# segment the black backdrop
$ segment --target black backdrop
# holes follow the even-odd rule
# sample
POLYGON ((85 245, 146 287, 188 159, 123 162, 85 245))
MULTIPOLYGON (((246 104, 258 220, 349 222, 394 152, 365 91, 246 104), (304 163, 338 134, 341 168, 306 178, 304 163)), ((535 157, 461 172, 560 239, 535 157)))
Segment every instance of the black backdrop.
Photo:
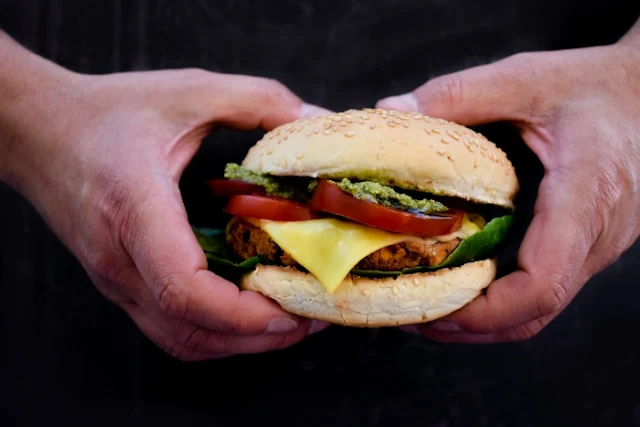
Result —
MULTIPOLYGON (((297 425, 511 426, 548 425, 640 425, 640 351, 637 345, 640 317, 634 305, 640 295, 639 243, 612 267, 592 280, 562 315, 537 337, 527 342, 496 345, 444 345, 391 330, 354 330, 333 328, 283 352, 188 364, 171 359, 146 341, 125 316, 96 292, 79 266, 20 196, 0 185, 0 307, 2 355, 0 425, 254 425, 282 423, 297 425)), ((504 57, 517 51, 567 48, 614 42, 639 16, 640 2, 559 0, 523 1, 404 0, 246 1, 223 0, 163 1, 0 0, 0 26, 29 48, 75 71, 93 73, 192 66, 221 71, 252 74, 278 78, 307 100, 334 110, 373 105, 378 98, 409 90, 432 76, 504 57)), ((193 222, 203 225, 216 221, 216 209, 201 181, 217 173, 224 162, 237 159, 260 134, 223 131, 209 137, 182 180, 183 196, 193 222)), ((523 184, 519 233, 525 227, 541 171, 533 155, 507 129, 495 125, 485 130, 513 157, 523 184)))

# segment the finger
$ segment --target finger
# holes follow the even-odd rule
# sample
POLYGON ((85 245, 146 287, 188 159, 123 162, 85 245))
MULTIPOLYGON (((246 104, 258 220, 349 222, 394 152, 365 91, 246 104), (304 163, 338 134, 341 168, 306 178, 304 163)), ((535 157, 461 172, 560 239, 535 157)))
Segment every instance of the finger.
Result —
POLYGON ((222 358, 232 356, 234 353, 217 353, 191 349, 173 338, 172 336, 159 326, 157 322, 153 320, 136 304, 122 305, 125 311, 144 335, 158 347, 172 356, 183 361, 198 361, 222 358))
POLYGON ((283 349, 291 346, 297 343, 307 336, 325 327, 322 322, 305 321, 303 326, 291 334, 279 335, 268 335, 242 336, 213 332, 187 323, 168 320, 160 313, 147 313, 137 305, 130 305, 126 310, 134 320, 141 330, 157 345, 172 356, 185 361, 219 358, 242 354, 254 354, 283 349))
POLYGON ((554 314, 545 317, 536 319, 527 323, 501 331, 490 333, 451 332, 439 330, 432 328, 427 325, 417 325, 415 330, 422 335, 432 340, 445 343, 456 343, 479 344, 496 343, 513 342, 527 340, 535 336, 547 326, 558 314, 554 314))
POLYGON ((236 334, 251 335, 269 333, 289 333, 298 327, 298 318, 285 312, 274 302, 255 292, 240 291, 237 286, 208 270, 207 260, 192 231, 179 195, 179 190, 170 178, 160 176, 155 179, 163 179, 167 182, 156 182, 142 195, 137 196, 140 201, 122 226, 121 239, 125 248, 130 255, 154 299, 168 317, 190 323, 207 329, 236 334))
POLYGON ((549 71, 553 65, 545 54, 537 53, 515 55, 491 64, 483 65, 437 77, 409 93, 380 100, 377 104, 377 108, 405 111, 415 111, 428 115, 454 121, 464 125, 473 125, 505 120, 528 122, 534 120, 534 115, 543 114, 551 100, 545 90, 554 86, 549 71))
POLYGON ((272 79, 242 75, 223 74, 199 71, 189 84, 189 90, 183 91, 181 97, 186 105, 190 105, 208 121, 242 130, 260 127, 264 129, 271 129, 280 125, 302 118, 331 114, 329 110, 313 105, 305 103, 296 95, 280 82, 272 79))
POLYGON ((518 258, 519 270, 492 283, 485 293, 458 311, 430 325, 434 330, 459 331, 484 334, 502 331, 535 321, 557 313, 571 301, 582 284, 584 277, 580 272, 591 246, 589 230, 575 216, 575 212, 567 211, 565 207, 578 206, 570 200, 571 196, 562 194, 562 187, 552 189, 560 194, 551 205, 559 208, 547 208, 536 213, 522 243, 518 258))

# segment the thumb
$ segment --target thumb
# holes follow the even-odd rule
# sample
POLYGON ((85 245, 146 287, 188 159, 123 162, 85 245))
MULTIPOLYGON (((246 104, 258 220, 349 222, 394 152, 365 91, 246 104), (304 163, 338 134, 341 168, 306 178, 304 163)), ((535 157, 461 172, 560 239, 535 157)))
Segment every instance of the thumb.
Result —
POLYGON ((475 125, 504 120, 528 122, 532 120, 532 111, 538 112, 545 98, 543 89, 549 87, 546 81, 550 73, 544 72, 550 65, 544 54, 536 53, 515 55, 499 61, 440 76, 433 79, 409 93, 380 100, 375 107, 392 110, 412 111, 457 122, 464 125, 475 125))

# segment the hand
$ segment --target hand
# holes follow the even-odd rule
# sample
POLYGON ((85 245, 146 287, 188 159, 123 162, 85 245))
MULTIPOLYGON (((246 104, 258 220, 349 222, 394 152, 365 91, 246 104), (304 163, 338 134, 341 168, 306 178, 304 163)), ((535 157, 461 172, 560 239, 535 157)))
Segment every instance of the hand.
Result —
MULTIPOLYGON (((97 77, 74 74, 57 69, 50 74, 56 78, 26 84, 39 90, 33 104, 26 98, 19 99, 23 114, 5 114, 3 118, 11 117, 9 154, 4 178, 31 201, 54 231, 77 257, 100 292, 127 312, 143 332, 162 349, 181 360, 197 360, 280 349, 298 342, 311 332, 312 324, 282 311, 276 304, 256 293, 243 291, 207 270, 207 261, 191 230, 178 188, 179 178, 201 143, 201 139, 218 126, 227 126, 238 129, 270 128, 323 110, 304 104, 280 83, 260 78, 218 74, 197 70, 167 71, 116 74, 97 77)), ((317 324, 312 329, 317 330, 325 325, 317 324)))
POLYGON ((382 100, 377 104, 380 108, 415 111, 469 125, 508 120, 519 129, 525 142, 540 159, 545 168, 545 176, 540 186, 533 217, 518 254, 519 270, 492 283, 486 293, 467 306, 439 321, 419 326, 418 331, 432 339, 450 342, 490 342, 520 340, 534 336, 565 308, 590 278, 616 260, 640 235, 640 59, 640 44, 630 36, 616 45, 563 51, 519 54, 494 63, 435 78, 411 93, 382 100))

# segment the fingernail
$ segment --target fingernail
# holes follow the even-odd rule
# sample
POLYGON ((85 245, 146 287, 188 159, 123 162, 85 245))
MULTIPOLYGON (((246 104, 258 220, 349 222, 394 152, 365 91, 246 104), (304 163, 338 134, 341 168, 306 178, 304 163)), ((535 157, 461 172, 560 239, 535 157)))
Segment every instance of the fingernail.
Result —
POLYGON ((413 325, 403 325, 405 326, 400 326, 399 329, 406 333, 417 335, 421 335, 420 331, 417 326, 413 325))
POLYGON ((266 334, 280 334, 287 333, 293 331, 298 327, 298 323, 291 319, 285 318, 279 318, 271 321, 267 327, 266 334))
POLYGON ((452 322, 446 321, 438 321, 431 324, 430 328, 441 331, 452 332, 462 331, 462 329, 456 324, 452 322))
POLYGON ((380 107, 384 109, 401 111, 410 112, 418 112, 418 103, 416 98, 413 94, 409 93, 407 94, 390 97, 382 100, 378 103, 380 107))
POLYGON ((329 327, 330 323, 322 321, 314 320, 309 330, 308 335, 311 335, 321 331, 329 327))
POLYGON ((332 113, 331 111, 311 104, 303 103, 300 109, 301 116, 305 118, 309 118, 326 115, 331 115, 332 113))

